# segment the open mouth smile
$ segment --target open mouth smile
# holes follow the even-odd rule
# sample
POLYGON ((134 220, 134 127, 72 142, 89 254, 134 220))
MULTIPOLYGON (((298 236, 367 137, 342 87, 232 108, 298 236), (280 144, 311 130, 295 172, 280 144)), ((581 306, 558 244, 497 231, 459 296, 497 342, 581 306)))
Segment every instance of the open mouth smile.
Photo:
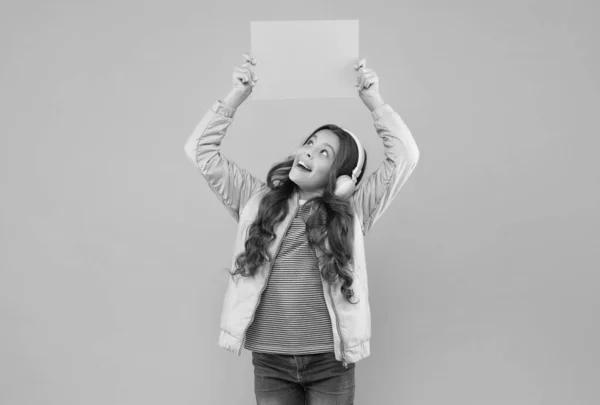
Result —
POLYGON ((304 162, 300 160, 297 164, 296 166, 305 171, 310 172, 312 171, 304 162))

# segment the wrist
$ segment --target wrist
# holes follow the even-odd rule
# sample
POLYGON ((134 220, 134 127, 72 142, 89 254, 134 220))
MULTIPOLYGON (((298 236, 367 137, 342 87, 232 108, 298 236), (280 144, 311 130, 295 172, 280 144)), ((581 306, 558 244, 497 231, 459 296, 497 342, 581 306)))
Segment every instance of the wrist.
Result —
POLYGON ((232 108, 237 109, 241 104, 244 100, 241 94, 240 94, 236 91, 233 89, 223 98, 222 103, 232 108))
POLYGON ((372 112, 377 108, 386 103, 380 95, 374 97, 366 98, 363 100, 368 109, 372 112))

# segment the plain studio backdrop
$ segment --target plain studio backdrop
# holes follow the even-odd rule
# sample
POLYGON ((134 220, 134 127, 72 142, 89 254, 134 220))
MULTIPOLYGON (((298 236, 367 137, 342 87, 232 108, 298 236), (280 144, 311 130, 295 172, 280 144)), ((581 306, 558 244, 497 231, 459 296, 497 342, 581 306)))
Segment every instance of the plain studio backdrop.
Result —
MULTIPOLYGON (((253 369, 248 351, 238 357, 217 346, 221 308, 232 251, 236 224, 182 151, 184 143, 211 104, 231 90, 231 72, 250 48, 250 21, 289 20, 360 20, 360 54, 380 77, 381 95, 406 121, 420 147, 420 162, 389 210, 366 238, 372 317, 372 356, 356 364, 356 404, 591 405, 599 403, 600 348, 598 255, 600 190, 598 111, 600 102, 598 4, 594 1, 433 1, 369 2, 123 1, 83 2, 4 2, 0 14, 1 108, 0 403, 6 405, 254 404, 253 369)), ((383 148, 367 109, 358 98, 249 101, 240 107, 222 145, 222 153, 260 178, 316 127, 327 122, 346 126, 361 137, 370 156, 366 176, 383 160, 383 148)))

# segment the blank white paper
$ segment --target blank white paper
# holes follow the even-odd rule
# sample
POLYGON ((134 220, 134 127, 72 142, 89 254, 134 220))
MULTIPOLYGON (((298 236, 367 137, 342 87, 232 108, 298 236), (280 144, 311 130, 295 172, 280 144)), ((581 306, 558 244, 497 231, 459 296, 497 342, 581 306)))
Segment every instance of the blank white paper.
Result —
POLYGON ((359 27, 358 20, 321 20, 317 21, 251 21, 251 52, 258 63, 252 68, 259 79, 254 87, 250 97, 254 100, 316 98, 353 98, 358 96, 355 85, 357 73, 353 68, 359 57, 359 27))

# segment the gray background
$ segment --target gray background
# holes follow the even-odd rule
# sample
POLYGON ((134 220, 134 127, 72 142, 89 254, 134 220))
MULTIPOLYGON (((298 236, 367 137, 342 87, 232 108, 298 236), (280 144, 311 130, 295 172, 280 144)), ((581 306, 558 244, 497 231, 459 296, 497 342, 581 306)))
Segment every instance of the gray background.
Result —
MULTIPOLYGON (((501 1, 305 2, 153 2, 132 1, 62 2, 3 2, 0 18, 2 223, 0 241, 0 404, 5 405, 254 404, 253 371, 248 351, 238 358, 217 346, 220 311, 233 247, 235 223, 182 152, 184 142, 212 103, 230 90, 232 69, 250 47, 249 28, 251 20, 360 19, 360 53, 380 76, 381 93, 411 128, 421 152, 421 161, 390 209, 366 240, 373 319, 372 356, 357 364, 356 404, 567 404, 590 405, 599 403, 598 244, 600 185, 598 157, 599 55, 598 2, 501 1)), ((241 106, 221 150, 260 178, 316 126, 331 122, 351 128, 363 138, 370 160, 367 175, 381 162, 383 149, 367 109, 358 98, 248 102, 241 106)))

